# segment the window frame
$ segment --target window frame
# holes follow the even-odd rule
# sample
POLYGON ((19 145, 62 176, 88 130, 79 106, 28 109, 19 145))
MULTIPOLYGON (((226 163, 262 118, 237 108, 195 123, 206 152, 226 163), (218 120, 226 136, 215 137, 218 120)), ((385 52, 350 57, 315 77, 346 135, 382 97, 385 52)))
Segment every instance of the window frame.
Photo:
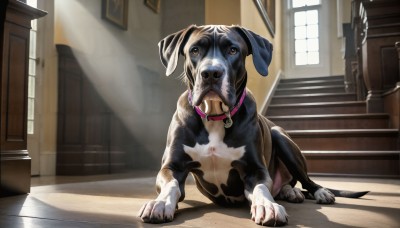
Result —
POLYGON ((284 58, 285 60, 285 75, 290 78, 297 77, 305 77, 328 76, 330 73, 330 59, 329 52, 330 54, 329 20, 329 11, 327 1, 321 0, 319 5, 306 6, 294 8, 292 8, 292 0, 285 1, 286 5, 284 8, 286 11, 286 16, 284 20, 286 30, 285 33, 285 37, 286 49, 284 58), (319 24, 318 22, 319 38, 319 64, 301 65, 295 65, 295 51, 294 16, 295 12, 305 11, 314 9, 318 10, 318 16, 319 24))
MULTIPOLYGON (((37 43, 38 29, 38 23, 37 19, 31 21, 30 40, 29 53, 28 62, 29 60, 28 81, 28 104, 27 123, 27 135, 34 135, 37 127, 36 126, 36 95, 37 88, 36 88, 38 72, 40 71, 38 64, 39 60, 37 43)), ((29 0, 25 2, 32 7, 37 8, 38 0, 29 0)))

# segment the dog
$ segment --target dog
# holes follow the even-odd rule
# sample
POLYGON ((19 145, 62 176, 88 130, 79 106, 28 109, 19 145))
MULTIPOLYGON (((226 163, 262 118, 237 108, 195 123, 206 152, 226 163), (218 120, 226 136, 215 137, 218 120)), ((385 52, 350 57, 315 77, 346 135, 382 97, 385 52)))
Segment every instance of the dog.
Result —
POLYGON ((318 204, 331 204, 335 202, 335 196, 350 197, 354 198, 362 196, 368 192, 355 192, 327 189, 313 182, 307 174, 306 161, 299 148, 284 130, 258 113, 254 97, 246 87, 247 77, 245 62, 248 55, 252 54, 254 67, 260 75, 267 76, 272 56, 273 46, 268 40, 243 27, 237 26, 209 25, 203 26, 192 25, 187 28, 170 35, 159 42, 159 52, 162 64, 166 67, 166 76, 170 75, 175 71, 180 55, 184 56, 184 80, 188 88, 178 99, 176 111, 173 116, 169 129, 161 167, 156 182, 158 197, 142 206, 138 215, 145 223, 161 223, 173 221, 178 202, 185 198, 185 181, 190 172, 193 176, 198 190, 216 204, 227 206, 250 204, 251 218, 256 224, 270 226, 280 226, 288 223, 288 216, 284 207, 276 203, 274 198, 296 203, 304 202, 305 196, 301 190, 294 187, 297 181, 301 182, 303 188, 307 190, 306 195, 314 198, 318 204))

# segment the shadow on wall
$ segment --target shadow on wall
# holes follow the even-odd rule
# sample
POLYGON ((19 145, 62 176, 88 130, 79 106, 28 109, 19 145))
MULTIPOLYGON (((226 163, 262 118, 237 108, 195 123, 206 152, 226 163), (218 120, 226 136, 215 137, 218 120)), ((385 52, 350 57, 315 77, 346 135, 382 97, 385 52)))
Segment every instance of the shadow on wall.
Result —
POLYGON ((133 160, 141 160, 141 164, 133 162, 132 168, 158 168, 165 144, 168 127, 175 108, 177 98, 185 89, 183 84, 175 78, 166 78, 164 68, 159 60, 157 43, 167 33, 178 30, 189 24, 202 24, 204 20, 204 10, 199 10, 198 5, 203 1, 195 0, 182 4, 173 1, 162 4, 161 11, 158 15, 144 5, 143 1, 129 1, 128 20, 128 30, 124 31, 101 19, 101 1, 94 1, 72 0, 68 1, 56 0, 55 4, 56 18, 56 43, 60 42, 70 46, 89 81, 111 110, 121 121, 129 134, 130 145, 128 151, 133 160), (184 11, 186 6, 192 8, 189 21, 183 17, 176 18, 176 11, 184 11), (166 4, 173 4, 175 8, 167 7, 166 4), (190 6, 193 1, 197 3, 190 6), (168 8, 163 12, 164 7, 168 8))
POLYGON ((58 102, 57 133, 57 175, 86 175, 95 174, 114 173, 123 171, 127 168, 152 168, 151 165, 156 164, 155 159, 153 154, 148 152, 143 146, 129 130, 114 110, 107 104, 89 79, 69 46, 65 45, 57 45, 58 59, 58 102))

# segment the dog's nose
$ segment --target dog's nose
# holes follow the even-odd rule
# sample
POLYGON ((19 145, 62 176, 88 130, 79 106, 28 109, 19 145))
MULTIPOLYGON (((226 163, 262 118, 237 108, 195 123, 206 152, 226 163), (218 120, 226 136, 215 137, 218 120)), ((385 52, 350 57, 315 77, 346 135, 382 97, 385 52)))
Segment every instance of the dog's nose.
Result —
POLYGON ((224 69, 218 66, 207 66, 201 71, 201 75, 203 78, 204 79, 208 80, 217 79, 221 78, 221 77, 224 73, 224 69))

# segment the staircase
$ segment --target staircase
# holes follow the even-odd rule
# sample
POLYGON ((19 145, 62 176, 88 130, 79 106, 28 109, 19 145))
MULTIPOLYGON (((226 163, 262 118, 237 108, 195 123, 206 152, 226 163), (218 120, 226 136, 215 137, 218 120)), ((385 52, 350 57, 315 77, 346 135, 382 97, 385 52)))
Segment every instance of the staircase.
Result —
POLYGON ((390 129, 390 116, 385 113, 372 114, 366 113, 366 103, 362 101, 356 101, 356 95, 345 91, 344 76, 328 76, 330 77, 281 79, 265 115, 276 124, 284 128, 301 149, 307 160, 309 173, 316 175, 341 176, 355 176, 400 178, 400 144, 399 129, 390 129))

